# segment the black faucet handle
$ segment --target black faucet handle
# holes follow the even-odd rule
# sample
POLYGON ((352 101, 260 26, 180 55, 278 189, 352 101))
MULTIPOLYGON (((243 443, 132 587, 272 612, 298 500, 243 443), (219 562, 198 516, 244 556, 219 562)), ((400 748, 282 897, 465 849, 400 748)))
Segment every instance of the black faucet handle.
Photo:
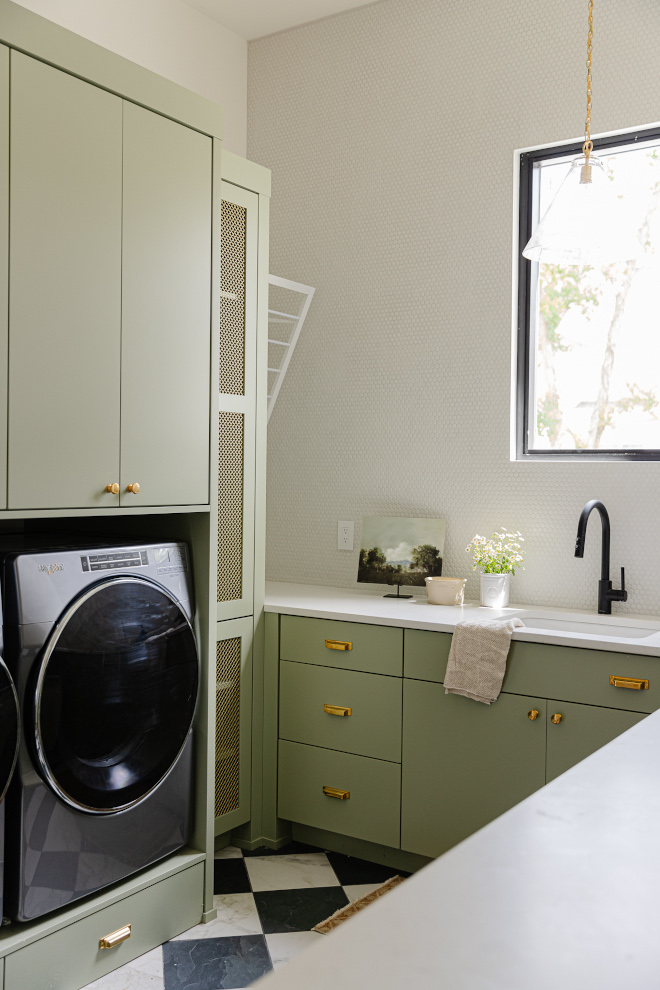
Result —
POLYGON ((619 601, 623 602, 627 601, 628 593, 625 587, 625 571, 624 567, 621 567, 621 588, 618 590, 612 589, 609 593, 609 597, 611 601, 619 601))

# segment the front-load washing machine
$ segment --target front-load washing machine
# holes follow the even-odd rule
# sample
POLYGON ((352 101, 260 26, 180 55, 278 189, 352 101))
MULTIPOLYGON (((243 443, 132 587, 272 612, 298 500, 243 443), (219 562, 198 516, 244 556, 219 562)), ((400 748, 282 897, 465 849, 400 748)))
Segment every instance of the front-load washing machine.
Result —
POLYGON ((3 915, 4 838, 5 832, 5 805, 4 798, 15 766, 18 750, 19 728, 18 701, 12 678, 1 657, 0 660, 0 919, 3 915))
POLYGON ((22 725, 17 768, 6 798, 5 914, 19 921, 31 920, 118 881, 175 851, 188 841, 192 802, 192 724, 198 688, 198 655, 191 625, 192 593, 189 557, 185 543, 167 543, 92 547, 88 541, 86 547, 10 552, 3 558, 5 659, 16 684, 22 725))

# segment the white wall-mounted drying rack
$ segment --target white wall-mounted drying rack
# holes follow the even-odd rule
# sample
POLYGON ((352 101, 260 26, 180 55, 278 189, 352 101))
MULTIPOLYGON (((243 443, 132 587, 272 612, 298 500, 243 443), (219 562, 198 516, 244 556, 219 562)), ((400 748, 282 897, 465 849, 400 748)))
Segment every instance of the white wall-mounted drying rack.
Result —
POLYGON ((269 420, 281 387, 315 291, 314 287, 270 274, 268 277, 270 286, 275 287, 276 293, 270 292, 268 315, 269 332, 268 337, 268 418, 269 420), (295 305, 286 304, 288 312, 270 307, 274 295, 283 296, 294 301, 295 305), (299 294, 300 300, 282 293, 277 293, 278 289, 288 290, 293 293, 299 294))

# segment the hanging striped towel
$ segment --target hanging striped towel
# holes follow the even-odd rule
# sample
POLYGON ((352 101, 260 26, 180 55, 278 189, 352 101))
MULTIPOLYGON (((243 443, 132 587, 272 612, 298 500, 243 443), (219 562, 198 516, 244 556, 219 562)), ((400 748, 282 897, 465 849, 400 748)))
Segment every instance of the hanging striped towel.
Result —
POLYGON ((518 617, 504 620, 465 621, 456 625, 453 635, 444 683, 446 694, 458 694, 488 705, 498 698, 504 677, 511 638, 515 629, 525 625, 518 617))

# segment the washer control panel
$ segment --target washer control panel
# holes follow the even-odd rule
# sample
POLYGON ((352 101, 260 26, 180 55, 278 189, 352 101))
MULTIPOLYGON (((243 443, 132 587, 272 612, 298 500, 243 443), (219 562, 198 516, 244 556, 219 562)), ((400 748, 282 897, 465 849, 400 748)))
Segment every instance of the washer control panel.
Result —
POLYGON ((114 569, 122 569, 136 567, 147 566, 149 563, 147 550, 124 550, 117 552, 110 552, 99 554, 91 554, 80 557, 82 570, 86 572, 114 569))

